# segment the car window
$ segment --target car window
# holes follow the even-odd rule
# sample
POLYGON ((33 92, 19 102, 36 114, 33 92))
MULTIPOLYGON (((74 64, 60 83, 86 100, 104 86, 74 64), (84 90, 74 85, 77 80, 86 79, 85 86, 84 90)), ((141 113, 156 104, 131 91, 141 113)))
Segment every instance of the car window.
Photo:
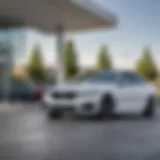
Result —
POLYGON ((25 83, 18 81, 14 81, 12 84, 12 89, 15 90, 30 90, 32 86, 33 85, 28 84, 30 83, 25 83))
POLYGON ((113 72, 109 71, 107 72, 97 73, 90 76, 84 80, 85 82, 96 83, 112 83, 116 81, 116 74, 113 72))
POLYGON ((129 72, 124 74, 124 79, 126 84, 133 84, 131 85, 140 84, 138 85, 142 84, 145 84, 145 80, 142 79, 144 78, 142 78, 138 75, 135 73, 131 73, 129 72))
POLYGON ((132 75, 133 82, 137 84, 145 84, 146 83, 145 80, 138 75, 134 73, 132 75))
POLYGON ((16 82, 12 84, 12 88, 15 90, 19 90, 26 89, 26 87, 21 83, 16 83, 16 82))

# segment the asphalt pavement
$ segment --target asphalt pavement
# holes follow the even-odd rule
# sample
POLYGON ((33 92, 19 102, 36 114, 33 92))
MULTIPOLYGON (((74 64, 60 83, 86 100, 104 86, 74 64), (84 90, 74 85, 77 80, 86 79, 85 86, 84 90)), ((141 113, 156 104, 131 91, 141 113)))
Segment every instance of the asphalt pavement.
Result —
POLYGON ((28 104, 28 106, 21 104, 22 108, 10 106, 5 110, 0 108, 0 160, 129 160, 160 160, 160 107, 157 111, 156 117, 152 119, 145 119, 138 115, 124 115, 111 119, 103 121, 99 121, 93 118, 77 117, 65 117, 60 120, 52 121, 48 119, 44 110, 37 105, 28 104))

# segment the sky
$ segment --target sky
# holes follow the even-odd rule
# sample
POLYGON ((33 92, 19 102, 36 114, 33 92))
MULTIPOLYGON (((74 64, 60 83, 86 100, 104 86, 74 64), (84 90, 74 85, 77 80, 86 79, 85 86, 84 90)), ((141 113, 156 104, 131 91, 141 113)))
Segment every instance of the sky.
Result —
MULTIPOLYGON (((116 15, 118 19, 117 26, 112 29, 98 29, 93 31, 76 34, 71 34, 67 33, 65 36, 66 39, 71 39, 75 41, 75 46, 79 60, 79 64, 82 66, 91 66, 95 65, 97 55, 99 51, 100 46, 104 45, 108 46, 110 56, 111 56, 114 66, 120 68, 130 68, 134 67, 135 62, 141 54, 144 47, 147 46, 151 47, 152 51, 152 54, 156 61, 159 68, 160 66, 160 31, 160 0, 97 0, 96 2, 107 10, 116 15)), ((17 62, 22 63, 26 62, 30 54, 31 50, 35 44, 41 44, 42 48, 43 57, 46 65, 56 65, 56 59, 55 54, 56 52, 55 39, 54 35, 45 35, 37 31, 32 29, 28 29, 28 30, 18 35, 21 40, 17 45, 22 47, 17 49, 15 54, 17 62)))

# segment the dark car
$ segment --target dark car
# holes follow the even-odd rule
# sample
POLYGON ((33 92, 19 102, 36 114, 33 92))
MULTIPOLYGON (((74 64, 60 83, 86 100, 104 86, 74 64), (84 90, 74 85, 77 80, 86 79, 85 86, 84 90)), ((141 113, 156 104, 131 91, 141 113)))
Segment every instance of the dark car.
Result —
POLYGON ((43 88, 38 87, 35 85, 31 83, 23 81, 16 81, 12 82, 11 88, 9 94, 9 100, 14 101, 14 100, 18 101, 16 100, 25 101, 37 101, 41 99, 43 92, 43 88))

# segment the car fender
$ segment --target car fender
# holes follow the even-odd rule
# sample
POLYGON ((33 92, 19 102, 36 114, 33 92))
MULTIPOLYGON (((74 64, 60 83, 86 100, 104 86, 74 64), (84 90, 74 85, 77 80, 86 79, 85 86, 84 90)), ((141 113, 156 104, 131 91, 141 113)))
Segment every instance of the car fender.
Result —
POLYGON ((113 92, 109 91, 105 92, 104 92, 101 97, 100 99, 100 103, 102 103, 105 97, 106 98, 107 96, 107 98, 111 98, 114 102, 115 103, 116 102, 115 97, 113 92))

